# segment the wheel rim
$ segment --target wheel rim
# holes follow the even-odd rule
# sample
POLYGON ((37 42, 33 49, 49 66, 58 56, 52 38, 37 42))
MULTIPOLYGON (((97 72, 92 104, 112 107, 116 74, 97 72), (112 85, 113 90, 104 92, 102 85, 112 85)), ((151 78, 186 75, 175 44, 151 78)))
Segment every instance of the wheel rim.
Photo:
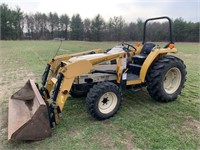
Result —
POLYGON ((115 93, 111 92, 106 92, 108 93, 103 94, 100 99, 98 105, 99 111, 104 114, 107 114, 113 111, 115 108, 117 104, 117 95, 115 93))
POLYGON ((166 93, 171 94, 175 92, 179 87, 181 83, 181 77, 182 79, 181 74, 181 73, 179 69, 175 67, 174 67, 169 70, 168 71, 165 76, 164 79, 164 91, 165 89, 166 93))

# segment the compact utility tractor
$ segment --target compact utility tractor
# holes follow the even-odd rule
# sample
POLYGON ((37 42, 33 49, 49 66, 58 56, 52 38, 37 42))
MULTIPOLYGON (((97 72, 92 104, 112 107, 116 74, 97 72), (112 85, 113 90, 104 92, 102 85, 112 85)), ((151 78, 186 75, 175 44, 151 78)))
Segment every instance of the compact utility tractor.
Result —
POLYGON ((125 43, 104 51, 100 49, 93 50, 85 52, 73 54, 57 56, 48 63, 42 77, 42 87, 40 88, 33 80, 29 80, 24 87, 11 96, 9 103, 8 130, 8 139, 15 140, 40 140, 50 136, 51 134, 51 128, 55 128, 58 124, 61 117, 62 111, 69 95, 74 97, 81 96, 86 96, 86 105, 89 113, 95 118, 99 120, 105 120, 115 115, 119 109, 123 98, 122 91, 131 87, 133 88, 146 86, 150 96, 157 101, 164 102, 169 102, 175 100, 181 92, 186 79, 186 67, 181 59, 178 58, 173 55, 167 55, 170 53, 176 53, 177 49, 174 47, 174 43, 172 35, 172 23, 169 17, 159 17, 157 18, 151 18, 145 21, 144 26, 143 40, 142 45, 138 44, 135 46, 125 43), (147 22, 159 19, 167 19, 169 22, 169 43, 162 48, 159 46, 151 42, 145 42, 147 22))

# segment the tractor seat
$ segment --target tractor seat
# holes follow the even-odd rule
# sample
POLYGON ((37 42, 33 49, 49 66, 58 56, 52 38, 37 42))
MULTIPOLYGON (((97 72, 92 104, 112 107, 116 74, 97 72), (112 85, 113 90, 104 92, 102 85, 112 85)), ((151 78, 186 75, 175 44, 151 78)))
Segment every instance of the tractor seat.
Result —
POLYGON ((134 62, 134 64, 142 65, 144 61, 148 55, 156 45, 153 43, 148 42, 144 44, 140 54, 136 55, 135 55, 132 57, 134 62))

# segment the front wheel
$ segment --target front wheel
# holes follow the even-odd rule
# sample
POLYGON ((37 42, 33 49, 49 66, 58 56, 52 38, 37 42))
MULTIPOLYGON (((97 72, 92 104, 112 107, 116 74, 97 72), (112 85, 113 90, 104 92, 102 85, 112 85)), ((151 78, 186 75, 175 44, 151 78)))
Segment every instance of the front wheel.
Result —
POLYGON ((119 87, 115 84, 111 82, 103 82, 95 85, 90 90, 87 96, 86 101, 86 105, 89 112, 93 117, 99 120, 104 120, 109 118, 115 115, 119 109, 122 101, 122 93, 119 87))
POLYGON ((152 66, 149 71, 147 77, 147 89, 149 93, 152 98, 158 101, 165 102, 167 102, 175 100, 181 92, 182 89, 186 80, 186 76, 187 72, 186 71, 186 67, 182 60, 174 56, 166 55, 157 60, 152 66))

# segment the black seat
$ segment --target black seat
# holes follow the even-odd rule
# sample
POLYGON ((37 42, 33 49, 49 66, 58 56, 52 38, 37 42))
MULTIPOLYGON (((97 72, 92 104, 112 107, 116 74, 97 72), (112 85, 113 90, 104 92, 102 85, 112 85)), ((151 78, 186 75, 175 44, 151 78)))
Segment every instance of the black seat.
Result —
POLYGON ((148 55, 156 45, 153 43, 148 42, 144 44, 140 54, 138 55, 134 55, 133 58, 134 64, 142 65, 144 61, 148 55))

